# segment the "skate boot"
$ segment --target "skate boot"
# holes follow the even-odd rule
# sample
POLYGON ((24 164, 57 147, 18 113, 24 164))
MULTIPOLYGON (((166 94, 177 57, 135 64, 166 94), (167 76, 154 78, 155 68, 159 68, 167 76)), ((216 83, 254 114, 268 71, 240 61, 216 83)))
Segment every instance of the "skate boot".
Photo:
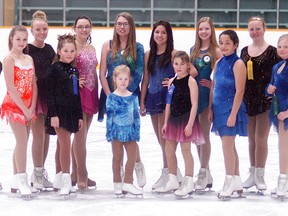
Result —
POLYGON ((62 185, 62 171, 58 172, 55 176, 55 178, 53 184, 54 191, 57 191, 61 189, 62 185))
POLYGON ((200 193, 204 192, 204 191, 208 185, 208 174, 209 176, 208 171, 209 173, 208 169, 204 168, 201 168, 199 171, 198 178, 196 182, 195 183, 195 189, 196 193, 200 193))
POLYGON ((139 187, 143 188, 145 186, 146 182, 146 175, 144 166, 142 162, 141 161, 136 163, 135 164, 135 171, 137 179, 137 184, 138 182, 139 187))
POLYGON ((277 187, 276 194, 278 198, 283 199, 286 197, 288 188, 288 174, 280 174, 278 178, 278 183, 277 187))
POLYGON ((161 187, 155 189, 155 192, 158 193, 166 193, 168 192, 177 190, 179 187, 179 183, 177 178, 176 175, 172 174, 168 174, 168 179, 166 183, 161 187))
POLYGON ((177 179, 180 185, 183 180, 183 174, 182 176, 181 172, 179 168, 177 168, 177 179))
POLYGON ((69 173, 62 173, 61 177, 62 185, 61 189, 60 190, 60 195, 69 195, 71 193, 75 192, 75 190, 76 189, 72 188, 71 177, 69 173))
POLYGON ((53 183, 50 181, 47 170, 44 168, 43 169, 43 184, 44 188, 53 188, 53 183))
POLYGON ((189 176, 185 176, 183 179, 183 180, 180 187, 174 192, 174 195, 177 197, 184 197, 188 195, 192 195, 194 188, 194 186, 193 177, 189 176))
POLYGON ((137 188, 132 184, 127 183, 123 183, 122 187, 122 191, 124 195, 128 193, 129 193, 136 196, 141 195, 143 196, 143 194, 142 190, 141 190, 137 188))
POLYGON ((208 180, 206 188, 209 188, 210 191, 213 185, 213 178, 209 169, 207 169, 207 174, 206 172, 207 178, 207 182, 208 180))
POLYGON ((122 182, 115 182, 114 185, 114 194, 117 196, 122 195, 122 182))
POLYGON ((160 177, 157 181, 157 182, 152 185, 152 190, 156 190, 154 189, 161 187, 165 184, 168 179, 168 177, 169 171, 168 173, 168 168, 162 168, 162 173, 160 177))
POLYGON ((234 187, 233 192, 235 192, 240 196, 242 196, 243 192, 243 187, 241 179, 242 178, 238 175, 234 175, 234 187))
POLYGON ((228 200, 230 200, 234 189, 234 177, 231 175, 226 175, 225 180, 222 191, 218 194, 218 198, 225 201, 228 200))
POLYGON ((254 178, 255 174, 255 167, 253 166, 252 165, 249 169, 249 174, 250 174, 248 178, 243 183, 243 187, 246 189, 250 188, 254 186, 255 186, 255 176, 254 178))
POLYGON ((31 197, 31 190, 28 183, 28 175, 25 173, 19 173, 18 176, 18 188, 20 193, 22 197, 29 198, 31 197))
POLYGON ((44 186, 43 185, 43 167, 35 167, 32 173, 31 178, 31 186, 39 190, 42 190, 44 186))
POLYGON ((267 187, 265 182, 264 177, 265 168, 255 168, 255 176, 254 174, 255 184, 257 189, 259 193, 263 194, 266 189, 267 191, 267 187))

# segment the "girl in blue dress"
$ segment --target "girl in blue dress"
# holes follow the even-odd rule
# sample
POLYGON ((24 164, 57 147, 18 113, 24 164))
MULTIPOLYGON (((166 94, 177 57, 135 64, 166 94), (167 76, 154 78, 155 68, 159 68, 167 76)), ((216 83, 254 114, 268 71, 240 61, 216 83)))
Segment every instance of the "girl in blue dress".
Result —
MULTIPOLYGON (((130 69, 133 80, 128 86, 128 90, 132 92, 137 94, 140 99, 140 90, 139 85, 142 78, 144 67, 144 46, 140 43, 136 42, 136 32, 135 28, 134 19, 131 14, 126 12, 122 12, 118 14, 115 20, 114 27, 113 39, 105 42, 102 47, 101 54, 101 58, 99 76, 102 88, 100 96, 99 106, 98 121, 102 121, 104 116, 105 110, 105 103, 106 97, 114 90, 113 81, 113 72, 116 66, 123 64, 127 65, 130 69)), ((141 160, 139 148, 137 143, 137 154, 135 168, 137 179, 138 184, 140 187, 144 187, 146 183, 146 176, 144 166, 141 160)))
POLYGON ((202 129, 205 140, 205 145, 197 146, 197 150, 200 161, 201 166, 199 171, 198 178, 195 185, 195 190, 205 190, 206 187, 211 188, 213 183, 213 179, 211 175, 209 167, 209 163, 211 152, 210 134, 211 124, 208 120, 208 109, 210 93, 211 83, 211 76, 215 63, 218 59, 222 57, 222 54, 217 44, 215 31, 213 23, 210 17, 203 17, 198 20, 196 30, 196 38, 195 45, 191 48, 191 52, 190 57, 192 63, 197 70, 197 74, 191 74, 195 78, 197 82, 199 91, 197 116, 202 129))
MULTIPOLYGON (((173 35, 171 26, 169 22, 162 20, 155 23, 151 34, 150 43, 150 49, 145 54, 145 64, 143 78, 141 86, 140 115, 143 116, 150 114, 152 125, 158 141, 161 147, 163 164, 162 173, 159 179, 152 186, 152 190, 153 190, 163 185, 168 176, 168 167, 165 149, 166 140, 162 136, 161 130, 164 124, 164 116, 166 104, 166 98, 168 90, 167 88, 169 79, 175 76, 175 75, 171 60, 175 53, 173 35)), ((178 181, 182 182, 182 176, 179 169, 177 171, 178 181)))
POLYGON ((239 39, 236 32, 232 30, 226 30, 219 35, 219 47, 223 55, 221 59, 216 62, 211 94, 213 99, 209 106, 210 109, 209 118, 212 122, 212 116, 213 120, 212 131, 221 137, 223 150, 226 174, 225 182, 222 190, 219 195, 222 198, 229 198, 235 190, 240 193, 243 189, 239 173, 239 160, 235 144, 235 139, 236 135, 247 136, 247 123, 248 123, 245 106, 243 102, 243 96, 245 87, 246 75, 246 69, 242 60, 237 56, 236 51, 239 44, 239 39))
POLYGON ((137 94, 130 92, 127 88, 131 80, 129 67, 125 65, 119 65, 114 70, 113 75, 113 79, 116 87, 115 91, 109 94, 106 101, 107 118, 106 127, 106 138, 108 142, 112 142, 112 150, 113 156, 112 165, 113 171, 114 193, 119 196, 123 193, 130 193, 134 195, 142 195, 142 191, 137 188, 133 185, 133 172, 136 159, 137 143, 135 142, 140 140, 140 125, 139 104, 137 94), (121 167, 123 159, 123 147, 125 148, 127 155, 127 161, 125 167, 124 181, 122 185, 121 172, 121 167))
POLYGON ((278 39, 277 54, 284 60, 274 65, 272 72, 272 77, 270 83, 267 85, 266 92, 269 96, 275 96, 273 103, 271 105, 269 116, 272 123, 276 128, 278 133, 279 143, 278 147, 279 149, 279 164, 280 174, 278 178, 278 181, 276 193, 278 197, 284 197, 287 195, 288 185, 288 129, 288 64, 288 34, 284 34, 278 39), (277 98, 277 103, 275 102, 275 98, 277 98))

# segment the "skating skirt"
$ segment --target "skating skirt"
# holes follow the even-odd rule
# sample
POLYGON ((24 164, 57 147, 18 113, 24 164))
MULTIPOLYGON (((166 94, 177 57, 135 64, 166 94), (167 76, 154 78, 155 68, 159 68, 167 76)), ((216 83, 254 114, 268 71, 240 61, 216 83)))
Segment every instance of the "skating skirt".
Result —
POLYGON ((189 136, 185 136, 184 131, 185 128, 188 122, 190 114, 190 112, 188 112, 184 114, 176 117, 170 116, 167 126, 165 135, 162 137, 167 140, 171 140, 179 142, 192 142, 198 145, 204 144, 205 142, 203 135, 202 130, 198 121, 196 117, 192 128, 192 134, 189 136))

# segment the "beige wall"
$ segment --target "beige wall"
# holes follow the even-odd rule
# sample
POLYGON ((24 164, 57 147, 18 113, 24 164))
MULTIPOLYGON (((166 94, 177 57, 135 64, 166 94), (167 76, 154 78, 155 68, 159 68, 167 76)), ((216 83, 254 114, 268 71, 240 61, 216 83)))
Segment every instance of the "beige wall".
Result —
POLYGON ((4 26, 10 26, 14 24, 14 11, 15 1, 13 0, 4 0, 4 23, 3 21, 4 26))

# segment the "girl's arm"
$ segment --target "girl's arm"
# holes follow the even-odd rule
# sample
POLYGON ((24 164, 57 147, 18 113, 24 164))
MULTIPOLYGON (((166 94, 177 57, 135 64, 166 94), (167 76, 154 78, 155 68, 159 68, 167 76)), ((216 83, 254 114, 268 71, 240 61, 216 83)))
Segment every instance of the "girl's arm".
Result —
POLYGON ((110 42, 109 40, 105 42, 104 43, 102 47, 101 54, 100 68, 99 73, 99 77, 101 85, 106 95, 108 96, 111 92, 109 88, 108 82, 106 76, 107 70, 108 58, 108 54, 110 49, 109 46, 110 42))
POLYGON ((112 132, 113 116, 114 112, 113 111, 113 107, 111 99, 111 97, 107 96, 106 105, 106 112, 107 116, 106 121, 106 138, 108 142, 111 142, 113 138, 112 132))
MULTIPOLYGON (((36 80, 36 76, 34 62, 33 64, 32 62, 33 68, 34 73, 33 71, 32 87, 32 93, 33 91, 32 98, 32 103, 30 108, 29 109, 31 114, 34 114, 37 102, 38 92, 38 90, 36 80)), ((33 59, 29 56, 27 54, 27 58, 28 56, 31 60, 33 62, 33 59)))
POLYGON ((29 120, 32 118, 32 115, 30 115, 29 109, 26 107, 21 98, 20 94, 17 90, 14 85, 14 69, 15 63, 14 59, 10 56, 6 56, 3 62, 3 68, 5 80, 7 91, 12 99, 15 103, 22 111, 26 118, 29 120))
POLYGON ((145 100, 148 88, 149 82, 149 75, 148 68, 147 68, 149 56, 150 52, 148 50, 145 54, 145 63, 143 77, 141 85, 141 89, 140 106, 140 112, 141 116, 145 116, 146 114, 145 104, 145 100))
POLYGON ((142 78, 144 67, 144 48, 142 44, 138 43, 137 44, 137 55, 136 64, 136 68, 134 74, 131 70, 133 79, 132 83, 128 86, 128 90, 132 92, 133 92, 138 88, 142 78))
POLYGON ((237 60, 235 63, 233 70, 234 70, 235 83, 236 91, 234 98, 233 103, 232 109, 227 121, 227 126, 229 127, 233 127, 235 126, 236 118, 238 112, 243 99, 243 97, 245 89, 246 77, 247 73, 245 65, 243 61, 241 60, 237 60))
POLYGON ((196 117, 198 106, 198 87, 197 83, 194 78, 190 76, 188 82, 189 89, 190 91, 190 95, 191 107, 189 119, 187 124, 184 130, 185 137, 186 136, 190 136, 192 133, 192 128, 196 117))
POLYGON ((277 65, 274 65, 272 69, 272 74, 270 82, 267 85, 265 89, 265 95, 269 96, 267 97, 272 97, 276 90, 276 87, 274 85, 274 79, 275 75, 277 72, 277 67, 274 67, 277 65))
POLYGON ((214 84, 215 86, 214 79, 215 73, 217 65, 217 64, 219 60, 217 60, 213 69, 212 74, 213 78, 212 76, 211 86, 209 98, 208 114, 208 121, 211 123, 213 120, 213 112, 212 110, 213 98, 214 84))
POLYGON ((173 90, 171 93, 170 87, 172 82, 174 78, 171 78, 169 81, 168 88, 169 90, 167 94, 166 103, 165 111, 164 124, 162 128, 162 134, 165 134, 166 132, 166 131, 168 120, 169 119, 171 110, 170 111, 172 97, 173 95, 173 90))
POLYGON ((136 141, 140 141, 140 121, 139 108, 139 104, 138 100, 139 102, 138 96, 136 96, 133 102, 133 109, 134 121, 136 137, 136 141))

